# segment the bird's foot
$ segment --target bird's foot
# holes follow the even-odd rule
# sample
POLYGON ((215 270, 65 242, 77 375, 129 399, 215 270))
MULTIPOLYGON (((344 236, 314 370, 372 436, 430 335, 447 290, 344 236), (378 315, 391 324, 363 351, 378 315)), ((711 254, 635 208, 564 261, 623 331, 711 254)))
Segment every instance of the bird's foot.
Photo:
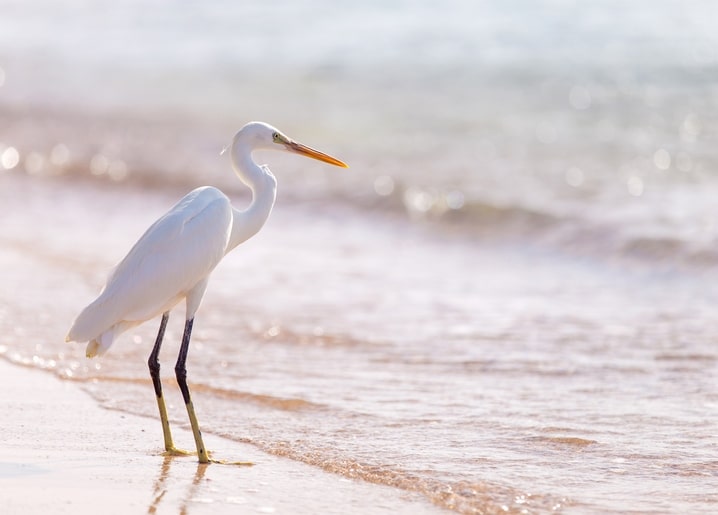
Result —
POLYGON ((166 456, 188 456, 197 455, 197 451, 189 451, 177 448, 173 446, 171 447, 167 447, 163 455, 166 456))
MULTIPOLYGON (((207 461, 205 462, 199 461, 202 463, 209 463, 226 465, 243 466, 253 466, 255 463, 243 461, 232 461, 215 459, 211 457, 212 453, 208 450, 207 455, 207 461)), ((177 448, 173 446, 166 449, 163 455, 172 457, 177 456, 196 456, 199 454, 195 451, 189 451, 177 448)))
POLYGON ((224 465, 245 466, 252 466, 255 464, 251 462, 235 461, 220 460, 214 459, 209 459, 209 463, 220 464, 224 465))
POLYGON ((200 463, 211 464, 231 465, 238 466, 252 466, 255 464, 251 462, 236 461, 232 461, 216 459, 212 457, 212 451, 206 451, 206 461, 203 461, 200 455, 200 463))

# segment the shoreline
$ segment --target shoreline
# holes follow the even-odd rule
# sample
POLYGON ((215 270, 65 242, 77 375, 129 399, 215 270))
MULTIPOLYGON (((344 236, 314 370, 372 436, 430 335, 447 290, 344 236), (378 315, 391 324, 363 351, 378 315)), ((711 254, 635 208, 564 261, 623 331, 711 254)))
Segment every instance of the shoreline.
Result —
MULTIPOLYGON (((192 457, 166 457, 161 455, 161 433, 159 421, 101 407, 87 394, 71 383, 37 370, 0 359, 0 402, 4 409, 4 423, 0 428, 0 501, 6 514, 45 513, 91 514, 100 509, 106 514, 145 511, 149 513, 414 513, 447 513, 418 494, 343 478, 304 464, 266 454, 254 447, 205 433, 207 444, 219 459, 252 461, 255 465, 250 467, 217 464, 201 465, 192 457)), ((178 442, 192 442, 191 431, 181 426, 172 426, 178 442)))

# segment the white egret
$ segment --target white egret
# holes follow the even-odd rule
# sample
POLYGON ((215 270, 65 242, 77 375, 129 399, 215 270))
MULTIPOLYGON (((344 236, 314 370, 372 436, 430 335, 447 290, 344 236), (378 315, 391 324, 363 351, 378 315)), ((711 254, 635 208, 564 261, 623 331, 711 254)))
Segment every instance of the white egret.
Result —
POLYGON ((104 354, 120 333, 162 314, 158 335, 148 361, 162 424, 165 448, 169 454, 185 454, 174 447, 161 386, 159 354, 170 310, 182 300, 186 303, 185 328, 175 369, 176 376, 189 417, 200 462, 206 463, 210 461, 202 439, 186 380, 186 361, 195 314, 200 305, 210 274, 227 253, 259 231, 267 220, 275 202, 277 181, 266 165, 257 165, 252 159, 252 151, 271 149, 299 154, 342 167, 348 167, 342 161, 294 141, 270 125, 259 122, 251 122, 238 131, 229 147, 232 166, 241 181, 252 190, 252 202, 243 212, 233 207, 226 195, 216 188, 207 186, 198 188, 189 193, 149 228, 111 273, 99 296, 78 315, 67 335, 66 341, 89 342, 86 349, 87 358, 104 354))

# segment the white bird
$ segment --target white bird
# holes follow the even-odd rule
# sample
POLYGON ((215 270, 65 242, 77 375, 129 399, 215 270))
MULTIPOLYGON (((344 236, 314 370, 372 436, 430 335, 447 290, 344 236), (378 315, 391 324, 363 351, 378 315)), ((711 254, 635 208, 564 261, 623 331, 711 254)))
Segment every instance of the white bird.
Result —
POLYGON ((67 335, 66 341, 87 342, 86 354, 89 358, 106 353, 118 335, 139 324, 162 315, 159 331, 148 361, 162 423, 165 447, 168 454, 187 454, 174 447, 162 392, 158 357, 170 310, 184 299, 186 304, 185 327, 175 371, 191 423, 199 461, 207 464, 210 460, 204 445, 187 384, 185 364, 195 315, 199 307, 211 273, 228 252, 257 233, 267 220, 275 202, 277 180, 266 165, 257 165, 252 158, 253 151, 271 149, 299 154, 342 167, 348 167, 342 161, 294 141, 270 125, 260 122, 251 122, 238 131, 229 147, 232 166, 239 179, 252 190, 252 202, 243 212, 234 208, 225 194, 217 188, 206 186, 193 190, 148 228, 122 261, 113 270, 99 296, 78 315, 67 335))

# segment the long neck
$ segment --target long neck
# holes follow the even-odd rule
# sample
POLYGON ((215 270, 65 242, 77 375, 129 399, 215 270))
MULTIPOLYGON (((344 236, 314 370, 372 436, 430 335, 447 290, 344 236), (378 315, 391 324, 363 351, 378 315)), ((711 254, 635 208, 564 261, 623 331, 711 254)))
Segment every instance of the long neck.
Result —
POLYGON ((252 190, 252 200, 249 206, 244 210, 233 209, 233 224, 227 251, 228 252, 257 233, 263 226, 271 213, 276 197, 276 180, 267 167, 263 168, 256 164, 251 157, 251 150, 237 141, 232 147, 231 156, 232 166, 239 179, 252 190))

